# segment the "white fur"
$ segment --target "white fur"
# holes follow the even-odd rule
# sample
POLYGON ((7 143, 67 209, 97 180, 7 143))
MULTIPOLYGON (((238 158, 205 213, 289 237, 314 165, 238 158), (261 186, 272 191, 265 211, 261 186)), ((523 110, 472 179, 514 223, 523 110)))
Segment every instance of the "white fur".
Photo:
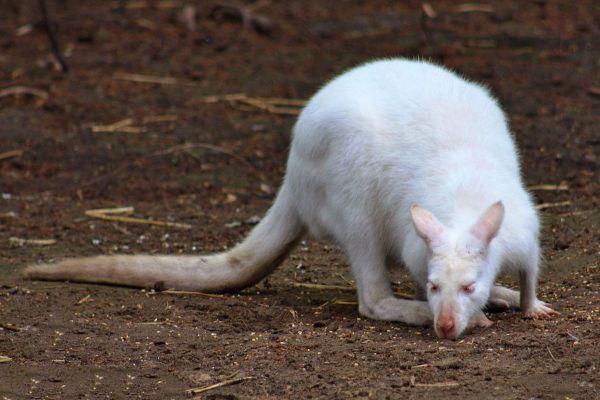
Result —
POLYGON ((433 320, 439 336, 455 338, 470 326, 489 324, 481 310, 488 303, 516 306, 519 293, 493 285, 502 266, 521 272, 520 306, 529 316, 546 316, 555 312, 536 299, 535 290, 540 252, 538 216, 521 180, 517 152, 502 111, 486 89, 462 79, 448 70, 426 62, 397 59, 370 63, 348 71, 327 84, 309 102, 295 125, 285 180, 271 211, 246 240, 229 252, 202 258, 162 257, 161 264, 169 264, 166 270, 143 270, 140 265, 153 262, 151 256, 125 256, 66 261, 57 265, 29 266, 28 276, 36 278, 98 281, 98 270, 110 278, 102 281, 142 286, 159 281, 168 287, 182 287, 200 290, 235 290, 254 283, 273 270, 306 229, 314 236, 336 242, 347 254, 357 283, 360 313, 369 317, 421 325, 433 320), (428 302, 403 300, 393 297, 385 265, 391 261, 402 262, 411 273, 417 285, 426 295, 428 302), (472 293, 466 293, 465 285, 471 285, 472 293), (95 264, 95 270, 85 266, 95 264))

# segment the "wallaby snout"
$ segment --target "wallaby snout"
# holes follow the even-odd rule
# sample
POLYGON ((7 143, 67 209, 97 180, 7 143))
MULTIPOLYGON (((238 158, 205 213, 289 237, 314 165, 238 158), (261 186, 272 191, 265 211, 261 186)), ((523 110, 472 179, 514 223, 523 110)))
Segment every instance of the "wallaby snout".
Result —
POLYGON ((439 337, 444 338, 453 338, 456 333, 456 322, 454 316, 450 315, 451 314, 447 314, 439 317, 435 326, 435 330, 439 337))

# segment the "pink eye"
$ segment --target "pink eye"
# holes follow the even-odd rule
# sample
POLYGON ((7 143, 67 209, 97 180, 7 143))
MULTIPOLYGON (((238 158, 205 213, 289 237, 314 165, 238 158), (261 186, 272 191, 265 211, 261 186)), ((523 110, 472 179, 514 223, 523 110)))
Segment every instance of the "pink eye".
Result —
POLYGON ((475 290, 475 284, 473 283, 462 287, 464 293, 468 294, 472 294, 475 290))
POLYGON ((439 289, 438 285, 432 284, 430 286, 430 291, 433 292, 437 292, 439 289))

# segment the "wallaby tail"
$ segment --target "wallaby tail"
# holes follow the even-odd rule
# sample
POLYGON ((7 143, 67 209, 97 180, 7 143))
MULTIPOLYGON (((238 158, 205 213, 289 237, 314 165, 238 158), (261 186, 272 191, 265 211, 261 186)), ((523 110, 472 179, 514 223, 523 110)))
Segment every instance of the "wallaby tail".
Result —
POLYGON ((289 193, 284 184, 271 208, 261 222, 255 227, 244 241, 227 252, 203 256, 176 256, 124 255, 69 259, 53 264, 40 264, 27 267, 24 272, 25 278, 32 279, 103 283, 146 288, 158 287, 209 292, 227 292, 236 291, 254 285, 274 270, 285 258, 294 247, 304 233, 304 227, 298 216, 289 193))

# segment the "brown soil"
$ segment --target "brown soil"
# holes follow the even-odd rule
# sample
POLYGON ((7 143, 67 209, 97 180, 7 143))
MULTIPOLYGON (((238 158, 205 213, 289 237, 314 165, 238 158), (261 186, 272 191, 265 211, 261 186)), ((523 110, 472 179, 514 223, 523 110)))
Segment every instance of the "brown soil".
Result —
MULTIPOLYGON (((598 175, 600 8, 596 1, 492 1, 493 12, 457 12, 455 2, 430 2, 438 17, 422 20, 419 1, 370 2, 272 1, 253 13, 270 21, 257 30, 219 12, 213 13, 216 2, 148 2, 161 7, 117 8, 145 2, 47 1, 71 73, 59 73, 50 61, 50 48, 34 0, 0 4, 0 90, 19 85, 47 91, 47 100, 27 96, 0 96, 0 153, 22 149, 22 155, 0 159, 0 355, 12 360, 0 363, 0 396, 4 399, 134 398, 149 399, 184 399, 186 389, 211 385, 235 374, 256 378, 205 392, 202 399, 271 398, 517 398, 598 399, 598 361, 600 357, 598 241, 600 221, 598 175), (265 212, 282 177, 293 116, 273 114, 242 105, 202 103, 203 95, 243 92, 251 96, 307 98, 330 77, 366 59, 399 56, 431 58, 491 87, 507 111, 523 157, 523 169, 528 185, 565 182, 569 190, 534 192, 539 203, 571 202, 543 210, 545 267, 540 283, 541 296, 563 313, 558 319, 528 322, 517 311, 489 314, 495 325, 455 341, 438 340, 431 329, 360 319, 354 304, 335 304, 338 299, 353 301, 352 292, 298 288, 294 282, 346 285, 351 278, 343 255, 335 248, 307 239, 269 280, 237 295, 212 298, 94 285, 23 281, 19 275, 26 263, 102 253, 207 253, 235 244, 251 227, 245 220, 265 212), (110 222, 86 217, 86 209, 135 206, 135 216, 192 224, 192 230, 110 222), (131 117, 145 132, 94 132, 91 127, 131 117), (114 79, 117 72, 178 78, 175 84, 143 83, 114 79), (190 32, 179 18, 184 3, 196 5, 197 32, 190 32), (20 245, 9 237, 57 240, 50 246, 20 245), (184 151, 174 145, 208 142, 236 156, 198 146, 184 151), (148 123, 144 117, 175 114, 176 120, 148 123)), ((404 272, 395 277, 403 291, 412 290, 404 272)))

